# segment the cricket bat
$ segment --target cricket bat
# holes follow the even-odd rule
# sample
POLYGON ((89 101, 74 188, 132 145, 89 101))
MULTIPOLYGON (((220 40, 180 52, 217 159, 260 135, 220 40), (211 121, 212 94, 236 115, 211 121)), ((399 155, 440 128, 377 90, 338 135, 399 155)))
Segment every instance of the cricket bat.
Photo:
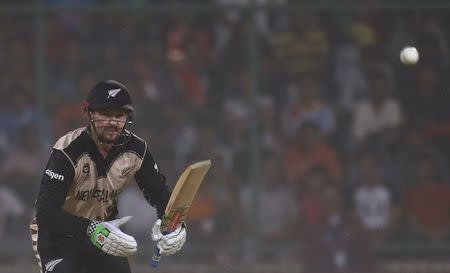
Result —
MULTIPOLYGON (((197 192, 199 187, 203 180, 211 165, 211 160, 205 160, 189 165, 180 176, 173 190, 165 210, 165 214, 162 220, 161 227, 161 231, 163 234, 167 234, 173 231, 183 222, 186 217, 190 207, 197 192)), ((151 259, 150 265, 153 267, 157 267, 161 258, 160 251, 157 247, 151 259)))

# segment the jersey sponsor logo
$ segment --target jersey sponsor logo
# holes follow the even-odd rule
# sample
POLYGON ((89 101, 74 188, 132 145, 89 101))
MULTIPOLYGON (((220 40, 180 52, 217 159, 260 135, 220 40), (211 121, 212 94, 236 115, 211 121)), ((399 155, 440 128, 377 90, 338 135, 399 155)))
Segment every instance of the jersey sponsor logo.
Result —
POLYGON ((118 199, 118 194, 119 194, 117 190, 113 190, 109 191, 110 190, 104 190, 94 189, 92 190, 81 190, 77 191, 75 198, 77 200, 84 201, 88 201, 92 198, 95 198, 98 202, 107 203, 111 201, 116 202, 118 199))
POLYGON ((110 99, 108 98, 115 97, 121 90, 121 88, 117 88, 119 89, 112 89, 108 91, 108 97, 106 98, 110 99))
POLYGON ((44 172, 50 177, 51 180, 55 179, 57 180, 64 181, 64 176, 54 172, 50 169, 48 169, 44 172))

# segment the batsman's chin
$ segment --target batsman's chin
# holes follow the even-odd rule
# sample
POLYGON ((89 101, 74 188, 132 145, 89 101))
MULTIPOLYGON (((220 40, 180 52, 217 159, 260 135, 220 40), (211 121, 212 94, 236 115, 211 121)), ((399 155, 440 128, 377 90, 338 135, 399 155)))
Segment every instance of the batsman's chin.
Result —
POLYGON ((117 132, 113 132, 115 133, 105 133, 103 136, 104 141, 107 143, 115 143, 115 141, 117 141, 119 137, 119 133, 117 132))

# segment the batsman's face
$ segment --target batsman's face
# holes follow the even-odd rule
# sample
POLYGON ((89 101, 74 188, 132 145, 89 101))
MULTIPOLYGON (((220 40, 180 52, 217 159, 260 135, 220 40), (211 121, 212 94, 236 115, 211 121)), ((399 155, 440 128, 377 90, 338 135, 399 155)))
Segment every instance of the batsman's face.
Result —
POLYGON ((114 144, 122 132, 126 123, 127 119, 127 112, 122 110, 102 110, 98 111, 94 111, 92 114, 92 122, 95 130, 99 139, 103 143, 110 144, 114 144))

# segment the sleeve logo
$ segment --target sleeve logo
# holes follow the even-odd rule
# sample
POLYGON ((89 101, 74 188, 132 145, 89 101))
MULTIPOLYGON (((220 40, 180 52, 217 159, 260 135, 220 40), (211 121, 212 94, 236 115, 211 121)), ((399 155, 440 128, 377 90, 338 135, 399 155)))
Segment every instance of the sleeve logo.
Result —
POLYGON ((64 176, 54 172, 50 169, 47 169, 45 172, 50 178, 52 180, 54 179, 62 181, 64 180, 64 176))

